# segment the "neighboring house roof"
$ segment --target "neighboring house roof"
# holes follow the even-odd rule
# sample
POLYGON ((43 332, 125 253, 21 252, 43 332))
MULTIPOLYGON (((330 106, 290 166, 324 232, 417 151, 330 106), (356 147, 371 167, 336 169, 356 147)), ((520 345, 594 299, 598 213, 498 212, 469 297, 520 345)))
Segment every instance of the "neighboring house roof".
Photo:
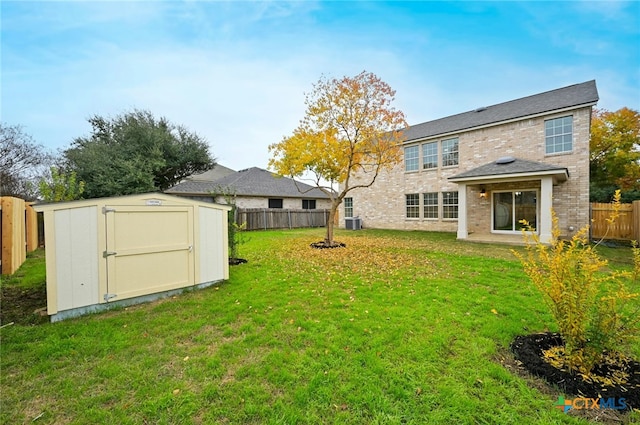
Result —
POLYGON ((285 177, 281 177, 264 169, 254 167, 232 173, 212 181, 206 181, 186 180, 169 189, 165 193, 189 195, 205 195, 215 193, 220 193, 221 189, 239 196, 244 196, 294 198, 317 199, 328 199, 327 195, 317 188, 285 177))
POLYGON ((499 178, 531 176, 551 175, 558 181, 565 181, 568 177, 568 168, 550 164, 520 159, 512 157, 502 157, 497 160, 470 170, 460 173, 449 178, 449 180, 456 182, 467 182, 499 178))
POLYGON ((594 105, 599 100, 595 80, 585 82, 514 100, 435 120, 407 127, 404 131, 404 137, 407 142, 420 139, 457 132, 464 130, 481 127, 525 117, 565 110, 571 108, 594 105))
POLYGON ((205 172, 198 174, 194 174, 186 178, 189 180, 200 181, 214 181, 236 172, 236 171, 226 167, 219 164, 216 164, 213 168, 205 172))

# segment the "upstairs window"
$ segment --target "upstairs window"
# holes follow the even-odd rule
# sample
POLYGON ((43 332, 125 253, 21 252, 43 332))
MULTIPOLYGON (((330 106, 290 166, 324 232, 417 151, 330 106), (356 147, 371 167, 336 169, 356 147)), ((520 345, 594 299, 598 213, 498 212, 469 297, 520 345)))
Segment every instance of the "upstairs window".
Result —
POLYGON ((268 208, 273 208, 282 209, 283 207, 283 199, 271 198, 269 199, 268 200, 268 208))
POLYGON ((442 167, 450 166, 458 165, 459 161, 459 145, 458 138, 452 138, 454 139, 442 140, 442 167))
POLYGON ((418 171, 419 161, 419 146, 412 146, 404 148, 405 166, 405 171, 409 172, 414 171, 418 171))
POLYGON ((438 164, 438 142, 427 143, 422 145, 423 157, 423 169, 428 169, 437 168, 438 164))
POLYGON ((550 154, 564 152, 568 152, 572 151, 572 141, 573 137, 572 132, 572 116, 562 117, 545 121, 545 150, 546 154, 550 154))

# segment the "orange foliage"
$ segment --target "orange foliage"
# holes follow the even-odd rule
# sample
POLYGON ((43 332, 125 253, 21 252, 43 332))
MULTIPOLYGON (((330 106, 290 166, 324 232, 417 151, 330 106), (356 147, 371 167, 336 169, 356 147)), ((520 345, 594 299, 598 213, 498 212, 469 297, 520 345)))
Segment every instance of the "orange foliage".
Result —
POLYGON ((396 92, 373 73, 362 72, 354 77, 344 77, 340 79, 320 79, 305 99, 306 114, 291 136, 285 137, 281 142, 270 145, 269 150, 273 155, 268 165, 279 174, 292 177, 313 176, 313 183, 333 200, 327 227, 327 242, 333 243, 333 216, 346 194, 353 189, 372 185, 380 172, 397 164, 402 158, 402 136, 401 129, 407 126, 403 113, 391 106, 396 92), (356 184, 351 185, 351 178, 356 173, 365 177, 356 184), (336 193, 334 184, 340 184, 340 191, 336 193))

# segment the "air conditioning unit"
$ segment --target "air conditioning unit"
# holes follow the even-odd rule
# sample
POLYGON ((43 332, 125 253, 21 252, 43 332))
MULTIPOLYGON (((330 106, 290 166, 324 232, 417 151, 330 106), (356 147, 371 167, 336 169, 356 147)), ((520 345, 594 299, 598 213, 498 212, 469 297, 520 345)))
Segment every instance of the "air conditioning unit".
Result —
POLYGON ((349 218, 345 218, 345 228, 348 230, 360 230, 362 227, 361 219, 358 217, 353 217, 349 218))

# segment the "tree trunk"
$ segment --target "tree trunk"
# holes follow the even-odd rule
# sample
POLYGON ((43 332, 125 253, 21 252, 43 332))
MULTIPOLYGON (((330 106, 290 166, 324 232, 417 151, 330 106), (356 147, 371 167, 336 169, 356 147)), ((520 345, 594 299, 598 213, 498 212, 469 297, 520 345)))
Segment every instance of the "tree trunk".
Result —
POLYGON ((334 234, 333 230, 334 226, 334 221, 337 209, 339 204, 332 203, 327 223, 327 228, 325 240, 325 244, 328 246, 331 246, 335 243, 333 238, 334 234))

